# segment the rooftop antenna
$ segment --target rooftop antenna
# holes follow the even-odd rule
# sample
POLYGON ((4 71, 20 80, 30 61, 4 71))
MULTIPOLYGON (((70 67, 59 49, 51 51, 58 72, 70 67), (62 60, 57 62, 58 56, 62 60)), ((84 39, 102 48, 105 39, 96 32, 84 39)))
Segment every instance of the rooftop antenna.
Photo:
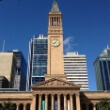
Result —
POLYGON ((4 52, 5 44, 5 39, 3 42, 2 48, 2 52, 4 52))

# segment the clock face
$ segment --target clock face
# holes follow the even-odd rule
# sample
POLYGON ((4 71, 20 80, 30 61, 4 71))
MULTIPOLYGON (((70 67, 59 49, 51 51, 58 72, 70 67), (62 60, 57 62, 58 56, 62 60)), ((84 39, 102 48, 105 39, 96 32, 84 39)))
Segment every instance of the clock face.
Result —
POLYGON ((60 45, 60 41, 56 39, 53 39, 51 42, 52 46, 55 46, 56 47, 60 45))

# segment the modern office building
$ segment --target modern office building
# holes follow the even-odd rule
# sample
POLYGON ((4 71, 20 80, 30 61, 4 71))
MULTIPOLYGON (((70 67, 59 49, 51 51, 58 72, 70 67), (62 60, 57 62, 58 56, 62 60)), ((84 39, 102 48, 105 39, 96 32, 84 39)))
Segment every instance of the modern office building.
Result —
POLYGON ((5 77, 9 82, 9 87, 12 88, 14 87, 14 80, 16 72, 16 58, 12 52, 11 53, 5 52, 1 52, 0 55, 0 76, 5 76, 5 77))
POLYGON ((42 35, 38 35, 40 36, 34 36, 34 37, 29 43, 29 51, 28 60, 28 64, 27 79, 27 90, 29 90, 30 86, 39 82, 44 81, 44 76, 47 72, 47 37, 42 35))
POLYGON ((94 62, 94 65, 96 77, 97 89, 100 90, 110 90, 110 49, 107 45, 107 48, 103 50, 103 52, 98 56, 94 62))
POLYGON ((15 50, 7 52, 1 52, 0 55, 0 76, 4 76, 9 82, 9 89, 10 87, 13 88, 17 88, 19 90, 26 90, 26 80, 27 68, 27 64, 21 51, 15 50))
POLYGON ((67 76, 67 81, 71 82, 75 84, 80 84, 81 86, 80 90, 85 90, 85 91, 89 89, 88 80, 87 69, 86 60, 86 56, 84 55, 79 55, 78 52, 69 52, 65 55, 64 56, 64 71, 67 76))
POLYGON ((27 64, 22 52, 18 50, 14 50, 12 51, 14 55, 16 58, 16 65, 17 69, 16 67, 16 73, 14 83, 14 88, 16 88, 21 91, 27 90, 26 89, 26 84, 27 70, 27 64))

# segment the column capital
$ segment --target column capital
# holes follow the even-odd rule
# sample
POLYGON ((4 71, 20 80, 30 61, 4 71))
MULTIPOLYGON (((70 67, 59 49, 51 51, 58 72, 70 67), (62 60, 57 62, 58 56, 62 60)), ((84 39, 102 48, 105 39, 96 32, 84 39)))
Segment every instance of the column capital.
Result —
POLYGON ((38 95, 34 93, 33 96, 34 96, 38 95))
POLYGON ((76 96, 80 96, 79 92, 78 94, 75 94, 76 96))
POLYGON ((55 94, 51 94, 51 96, 55 96, 55 94))
POLYGON ((45 96, 48 96, 50 94, 45 94, 45 96))
POLYGON ((27 105, 27 103, 23 103, 23 105, 27 105))
POLYGON ((42 94, 37 94, 40 96, 42 96, 42 94))
POLYGON ((17 103, 15 104, 19 106, 20 104, 21 103, 17 103))
POLYGON ((67 96, 67 93, 64 93, 66 94, 62 94, 65 96, 67 96))
POLYGON ((91 103, 95 106, 96 106, 96 102, 91 103))
POLYGON ((60 93, 56 94, 59 96, 62 94, 60 93))
POLYGON ((70 96, 73 96, 73 94, 70 94, 70 96))

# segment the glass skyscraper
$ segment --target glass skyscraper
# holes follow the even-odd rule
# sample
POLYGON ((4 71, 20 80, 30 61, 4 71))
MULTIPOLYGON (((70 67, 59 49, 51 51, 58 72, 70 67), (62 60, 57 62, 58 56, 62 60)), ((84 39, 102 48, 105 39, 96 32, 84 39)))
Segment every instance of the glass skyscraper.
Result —
POLYGON ((27 90, 30 90, 30 86, 37 83, 45 80, 44 77, 44 76, 47 72, 47 37, 43 36, 44 35, 40 35, 38 36, 34 36, 34 37, 29 43, 29 51, 28 62, 28 66, 27 81, 27 90))
POLYGON ((105 49, 104 50, 96 59, 94 63, 95 72, 96 76, 97 88, 99 90, 110 90, 110 48, 108 47, 105 49))

